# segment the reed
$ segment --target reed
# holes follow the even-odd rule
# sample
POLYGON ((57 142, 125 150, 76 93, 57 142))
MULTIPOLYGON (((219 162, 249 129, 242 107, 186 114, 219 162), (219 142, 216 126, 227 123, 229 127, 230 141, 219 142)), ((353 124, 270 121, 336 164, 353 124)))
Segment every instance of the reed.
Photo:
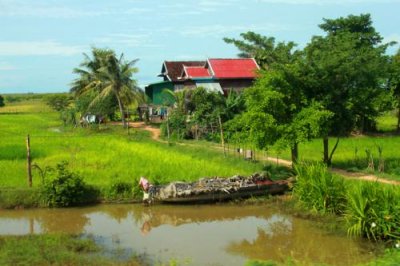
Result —
POLYGON ((304 205, 308 208, 316 212, 323 213, 331 213, 340 214, 344 212, 345 196, 345 186, 343 178, 337 176, 330 173, 324 165, 320 164, 298 164, 295 168, 297 175, 296 182, 293 191, 293 195, 304 205))

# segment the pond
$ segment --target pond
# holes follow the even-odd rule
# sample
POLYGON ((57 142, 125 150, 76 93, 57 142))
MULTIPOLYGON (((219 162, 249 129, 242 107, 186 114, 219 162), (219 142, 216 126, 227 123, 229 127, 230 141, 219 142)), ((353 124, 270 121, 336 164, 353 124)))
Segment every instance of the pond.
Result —
POLYGON ((293 260, 306 264, 324 263, 334 265, 352 265, 374 259, 375 247, 367 242, 348 238, 319 228, 312 221, 296 218, 281 211, 273 205, 218 205, 174 206, 162 205, 147 207, 137 204, 135 205, 102 205, 80 208, 57 209, 13 210, 0 210, 0 235, 16 235, 61 232, 77 234, 94 238, 96 242, 105 248, 105 254, 123 260, 134 254, 149 258, 155 263, 166 263, 172 259, 192 265, 242 265, 249 259, 272 260, 285 263, 290 255, 293 260))

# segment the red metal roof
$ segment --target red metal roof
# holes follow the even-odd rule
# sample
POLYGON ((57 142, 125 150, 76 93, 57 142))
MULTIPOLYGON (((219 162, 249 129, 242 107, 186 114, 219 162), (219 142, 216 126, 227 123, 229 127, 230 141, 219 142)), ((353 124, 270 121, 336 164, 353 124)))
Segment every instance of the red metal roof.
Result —
POLYGON ((167 76, 169 80, 175 82, 180 80, 184 66, 204 66, 206 62, 204 61, 164 61, 160 76, 167 76))
POLYGON ((259 67, 255 61, 256 60, 249 58, 244 59, 208 59, 206 68, 207 66, 209 69, 211 74, 216 78, 255 78, 257 74, 259 67))
POLYGON ((189 78, 209 78, 211 77, 209 71, 204 67, 192 67, 184 66, 184 69, 186 76, 184 77, 189 78))

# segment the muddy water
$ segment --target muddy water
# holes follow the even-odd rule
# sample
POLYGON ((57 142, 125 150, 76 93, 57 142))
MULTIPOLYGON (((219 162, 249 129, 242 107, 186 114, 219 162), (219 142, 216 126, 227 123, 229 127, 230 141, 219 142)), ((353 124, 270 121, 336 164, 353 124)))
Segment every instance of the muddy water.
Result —
POLYGON ((14 210, 8 211, 0 210, 0 235, 15 234, 15 235, 60 232, 79 234, 92 237, 105 248, 107 255, 113 255, 120 259, 127 258, 133 254, 139 254, 152 259, 152 263, 165 263, 172 259, 192 265, 242 265, 249 259, 273 260, 285 263, 289 255, 293 260, 307 264, 325 263, 335 265, 352 265, 372 259, 374 247, 365 243, 330 233, 318 227, 311 221, 296 218, 286 214, 271 206, 206 205, 198 206, 158 206, 146 207, 139 205, 100 205, 92 207, 65 209, 14 210))

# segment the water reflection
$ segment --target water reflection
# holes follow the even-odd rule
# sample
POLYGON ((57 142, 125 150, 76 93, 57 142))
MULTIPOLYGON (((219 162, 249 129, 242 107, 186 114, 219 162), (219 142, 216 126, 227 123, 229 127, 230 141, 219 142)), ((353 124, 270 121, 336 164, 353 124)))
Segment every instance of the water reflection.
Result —
POLYGON ((62 232, 93 235, 97 241, 108 249, 122 251, 127 256, 132 252, 136 254, 147 254, 157 262, 166 262, 172 258, 189 259, 195 265, 243 265, 247 259, 258 259, 273 260, 285 262, 289 255, 297 261, 308 264, 315 263, 328 263, 336 265, 351 265, 371 258, 371 246, 364 246, 357 242, 342 236, 332 235, 315 227, 312 222, 295 218, 284 214, 272 206, 203 205, 199 206, 158 206, 146 207, 139 205, 101 205, 87 208, 36 210, 30 210, 0 211, 0 234, 24 234, 48 232, 62 232))

